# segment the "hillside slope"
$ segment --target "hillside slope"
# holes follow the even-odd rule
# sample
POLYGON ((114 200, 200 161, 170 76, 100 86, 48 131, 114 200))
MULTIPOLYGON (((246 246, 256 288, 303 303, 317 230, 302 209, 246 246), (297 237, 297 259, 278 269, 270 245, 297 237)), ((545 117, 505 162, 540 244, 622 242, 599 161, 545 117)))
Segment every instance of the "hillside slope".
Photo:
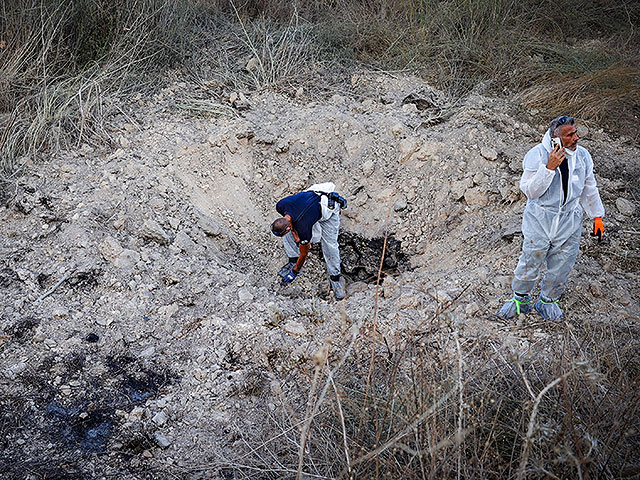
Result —
MULTIPOLYGON (((131 99, 109 123, 117 144, 110 147, 83 145, 32 166, 5 195, 0 210, 0 334, 0 423, 4 436, 0 472, 8 478, 296 478, 298 427, 284 427, 297 415, 302 420, 319 351, 336 366, 347 351, 366 362, 370 351, 390 358, 417 337, 453 358, 462 349, 470 372, 481 358, 525 358, 534 365, 544 365, 582 338, 613 338, 624 352, 638 352, 639 268, 638 149, 621 138, 613 139, 596 126, 580 126, 581 144, 592 152, 606 213, 606 239, 598 244, 588 234, 590 224, 585 220, 580 256, 561 304, 567 315, 566 325, 549 325, 534 314, 507 325, 492 315, 509 296, 511 275, 521 247, 520 222, 525 200, 518 187, 523 154, 541 139, 546 127, 506 102, 477 94, 453 101, 417 78, 365 73, 353 77, 350 90, 311 100, 305 91, 228 92, 228 105, 184 100, 196 86, 175 82, 153 97, 131 99), (349 296, 339 303, 332 298, 320 252, 314 248, 301 276, 289 287, 280 287, 276 271, 286 261, 279 241, 269 231, 278 199, 321 181, 334 181, 349 203, 343 214, 341 243, 349 296), (256 447, 279 435, 292 441, 274 447, 275 457, 256 460, 256 447), (375 283, 387 234, 385 272, 378 289, 375 283)), ((638 434, 593 456, 612 454, 614 473, 627 466, 638 434)), ((325 479, 340 476, 336 464, 310 462, 305 469, 325 479)), ((607 378, 607 365, 597 364, 598 353, 582 344, 590 368, 607 378)), ((637 364, 619 367, 632 377, 637 364)), ((637 405, 627 416, 638 422, 637 405)))

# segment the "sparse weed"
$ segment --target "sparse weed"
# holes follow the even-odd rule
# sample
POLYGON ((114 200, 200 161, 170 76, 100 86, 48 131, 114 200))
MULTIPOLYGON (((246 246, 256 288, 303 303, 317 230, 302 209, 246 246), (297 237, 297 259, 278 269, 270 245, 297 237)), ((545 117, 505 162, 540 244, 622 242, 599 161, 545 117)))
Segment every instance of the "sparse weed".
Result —
MULTIPOLYGON (((359 63, 383 69, 408 69, 420 71, 452 94, 463 94, 481 82, 495 92, 514 94, 525 91, 520 98, 546 115, 563 112, 598 121, 634 136, 639 97, 638 34, 639 11, 629 2, 573 2, 571 15, 558 3, 467 0, 385 0, 363 1, 357 0, 278 2, 272 0, 248 1, 129 0, 65 2, 61 0, 16 0, 4 4, 0 13, 0 167, 5 177, 41 151, 90 140, 110 140, 102 125, 110 103, 105 100, 135 85, 160 83, 162 75, 149 75, 177 59, 205 85, 212 79, 236 89, 303 83, 314 69, 339 75, 359 63)), ((187 109, 221 114, 219 101, 207 99, 187 109)))
MULTIPOLYGON (((558 347, 556 338, 527 352, 514 354, 491 338, 463 337, 458 332, 444 333, 426 343, 417 338, 390 346, 376 340, 374 357, 369 356, 370 345, 366 339, 351 340, 332 351, 325 350, 312 357, 314 372, 279 380, 284 397, 281 407, 270 416, 262 440, 249 442, 247 452, 232 462, 217 464, 233 471, 241 478, 567 478, 619 478, 636 467, 633 456, 640 446, 638 437, 640 394, 636 388, 638 341, 613 337, 607 326, 588 325, 580 329, 569 329, 558 347)), ((429 327, 445 330, 437 320, 429 327)))
POLYGON ((106 112, 106 98, 131 88, 135 79, 137 88, 145 81, 145 74, 167 63, 176 54, 183 34, 182 29, 190 14, 188 4, 180 0, 170 0, 67 2, 60 0, 17 0, 3 5, 0 20, 2 29, 0 67, 2 87, 0 91, 0 171, 5 175, 13 172, 36 154, 48 148, 58 148, 86 141, 93 135, 108 141, 108 135, 102 126, 106 112))

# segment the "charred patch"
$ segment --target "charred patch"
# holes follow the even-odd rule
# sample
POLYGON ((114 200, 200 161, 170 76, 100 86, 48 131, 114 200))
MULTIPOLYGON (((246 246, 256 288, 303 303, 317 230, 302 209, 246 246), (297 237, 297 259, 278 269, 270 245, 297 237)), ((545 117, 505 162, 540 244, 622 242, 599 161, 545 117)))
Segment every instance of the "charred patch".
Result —
POLYGON ((32 317, 24 317, 6 329, 6 333, 12 336, 15 340, 22 341, 28 339, 33 329, 39 325, 39 320, 32 317))
POLYGON ((368 238, 349 232, 342 232, 339 236, 339 241, 342 271, 344 275, 353 281, 359 281, 371 283, 376 283, 383 251, 385 251, 384 260, 382 266, 382 277, 389 274, 396 274, 409 269, 408 257, 402 252, 402 244, 391 235, 387 237, 386 246, 384 237, 368 238))
POLYGON ((53 425, 57 440, 62 439, 69 448, 74 450, 78 449, 84 453, 99 453, 104 451, 106 443, 116 427, 114 420, 114 409, 110 407, 85 410, 86 405, 81 404, 70 407, 64 407, 53 401, 46 406, 47 415, 53 425))
POLYGON ((85 271, 79 272, 72 276, 67 282, 76 290, 85 291, 90 290, 97 286, 99 282, 99 279, 102 274, 102 270, 98 269, 93 269, 85 271))
POLYGON ((142 367, 131 357, 126 355, 117 357, 109 357, 107 361, 107 365, 112 373, 121 378, 119 383, 120 389, 131 404, 139 404, 156 395, 159 389, 170 382, 173 379, 168 371, 162 371, 158 372, 142 367))
POLYGON ((6 288, 10 286, 10 285, 19 281, 19 278, 16 272, 9 268, 2 268, 0 271, 0 288, 6 288))
POLYGON ((127 441, 123 444, 122 449, 123 454, 129 456, 133 456, 141 454, 146 450, 150 449, 154 447, 154 441, 147 435, 141 434, 137 433, 139 434, 134 434, 132 438, 127 441))
POLYGON ((47 286, 50 275, 48 274, 43 273, 39 273, 36 278, 36 280, 38 284, 41 288, 45 288, 47 286))
POLYGON ((86 366, 91 360, 84 351, 70 353, 62 359, 48 358, 40 365, 26 371, 12 383, 10 396, 0 389, 0 478, 24 478, 24 472, 30 472, 34 478, 91 478, 102 475, 107 470, 115 475, 131 471, 132 466, 127 460, 154 446, 153 441, 143 432, 125 432, 121 430, 121 417, 115 413, 119 410, 128 411, 136 404, 140 404, 156 395, 162 386, 171 382, 174 377, 167 368, 144 365, 138 360, 128 356, 115 356, 104 359, 106 368, 100 375, 88 376, 86 366), (108 456, 113 460, 107 465, 98 461, 87 471, 88 459, 99 459, 117 446, 120 457, 108 456))
POLYGON ((66 356, 63 361, 65 367, 68 371, 73 372, 77 372, 81 371, 84 367, 86 360, 86 356, 84 352, 74 352, 76 353, 71 353, 66 356))

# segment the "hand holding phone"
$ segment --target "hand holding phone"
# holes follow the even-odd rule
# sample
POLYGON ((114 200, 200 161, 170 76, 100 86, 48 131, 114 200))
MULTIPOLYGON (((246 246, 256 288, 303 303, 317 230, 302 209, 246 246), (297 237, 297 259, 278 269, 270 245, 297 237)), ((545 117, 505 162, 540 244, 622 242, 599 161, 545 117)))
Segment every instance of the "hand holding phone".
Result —
POLYGON ((550 170, 554 170, 564 161, 565 157, 564 149, 562 146, 561 138, 557 137, 551 138, 552 150, 549 155, 548 162, 546 168, 550 170))

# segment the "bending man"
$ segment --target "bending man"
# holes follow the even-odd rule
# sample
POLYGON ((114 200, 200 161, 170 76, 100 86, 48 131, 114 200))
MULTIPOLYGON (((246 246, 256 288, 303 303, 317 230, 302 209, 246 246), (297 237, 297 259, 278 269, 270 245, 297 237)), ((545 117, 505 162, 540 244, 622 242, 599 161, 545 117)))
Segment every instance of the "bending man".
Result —
POLYGON ((588 150, 577 145, 579 139, 573 117, 562 116, 553 120, 541 143, 529 151, 524 158, 520 188, 528 198, 523 215, 522 230, 524 237, 521 256, 515 270, 512 284, 513 296, 497 313, 503 319, 511 319, 517 314, 527 314, 532 310, 530 294, 540 275, 543 264, 546 264, 546 271, 541 284, 540 300, 533 305, 542 318, 556 321, 563 321, 563 314, 558 305, 558 300, 565 291, 568 278, 576 260, 579 249, 583 209, 594 221, 593 235, 601 237, 605 233, 602 221, 604 210, 593 173, 593 162, 588 150))
POLYGON ((288 257, 288 263, 281 268, 278 273, 282 278, 283 284, 291 283, 299 273, 307 257, 311 242, 321 242, 322 250, 330 278, 330 283, 336 299, 340 300, 346 295, 344 282, 340 274, 340 257, 338 245, 338 236, 340 221, 340 209, 346 207, 346 200, 333 191, 335 187, 334 183, 329 183, 313 185, 306 191, 283 198, 276 205, 276 210, 283 216, 273 222, 271 228, 274 235, 282 237, 285 251, 288 257))

